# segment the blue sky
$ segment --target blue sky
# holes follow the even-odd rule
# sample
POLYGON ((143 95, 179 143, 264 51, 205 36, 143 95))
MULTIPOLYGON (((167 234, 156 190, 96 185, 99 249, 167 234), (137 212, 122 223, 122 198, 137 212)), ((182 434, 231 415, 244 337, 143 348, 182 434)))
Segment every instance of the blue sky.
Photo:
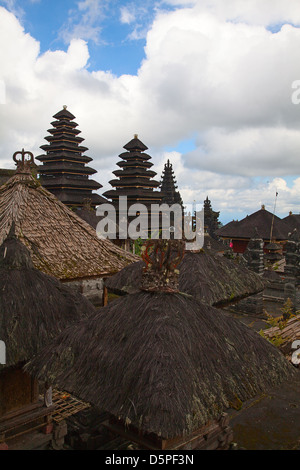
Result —
POLYGON ((41 54, 50 49, 58 49, 67 50, 69 40, 74 31, 76 38, 76 27, 83 24, 82 33, 78 37, 88 41, 90 54, 89 69, 94 70, 99 68, 109 71, 118 76, 125 74, 136 74, 145 56, 144 49, 146 41, 146 33, 154 18, 157 8, 167 11, 171 11, 175 8, 163 2, 156 2, 151 0, 125 1, 127 0, 93 1, 85 0, 81 1, 67 0, 60 1, 56 0, 30 0, 14 1, 0 0, 0 4, 7 7, 11 5, 10 10, 16 13, 21 20, 25 30, 40 40, 41 54), (89 9, 94 2, 95 7, 89 13, 89 9))
POLYGON ((284 217, 290 210, 299 214, 300 185, 299 166, 300 138, 300 106, 292 102, 292 84, 300 78, 300 9, 299 0, 181 0, 134 1, 101 0, 0 0, 0 93, 6 97, 0 105, 0 151, 1 167, 12 167, 10 155, 23 146, 38 156, 53 115, 65 104, 75 116, 97 173, 95 177, 103 186, 103 192, 107 190, 123 146, 136 132, 147 146, 159 179, 165 162, 170 158, 184 203, 202 203, 208 194, 223 223, 257 211, 263 203, 269 211, 273 211, 275 194, 278 190, 277 214, 284 217))

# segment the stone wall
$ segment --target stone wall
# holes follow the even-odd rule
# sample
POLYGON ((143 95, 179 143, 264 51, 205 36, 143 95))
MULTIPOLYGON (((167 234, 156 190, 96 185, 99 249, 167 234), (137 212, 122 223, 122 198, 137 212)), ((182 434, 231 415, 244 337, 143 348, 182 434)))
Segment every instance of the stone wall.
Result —
POLYGON ((84 279, 67 282, 65 283, 79 292, 85 296, 89 300, 97 307, 103 306, 104 298, 104 287, 103 278, 98 278, 94 279, 84 279))

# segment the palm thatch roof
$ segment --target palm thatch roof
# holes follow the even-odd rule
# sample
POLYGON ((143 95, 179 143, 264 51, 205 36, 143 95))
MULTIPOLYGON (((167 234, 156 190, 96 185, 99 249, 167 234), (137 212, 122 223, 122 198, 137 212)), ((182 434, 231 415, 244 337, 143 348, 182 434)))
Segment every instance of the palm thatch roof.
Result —
MULTIPOLYGON (((178 268, 180 272, 179 277, 179 291, 192 295, 196 299, 210 305, 215 305, 235 300, 260 292, 265 288, 266 282, 257 274, 249 270, 243 265, 214 253, 210 250, 201 250, 198 252, 193 252, 187 251, 181 263, 178 268)), ((137 292, 139 290, 142 277, 144 262, 140 261, 126 267, 118 273, 105 280, 106 287, 112 292, 118 295, 137 292)))
POLYGON ((137 259, 137 257, 114 245, 111 241, 98 239, 94 229, 86 222, 74 213, 52 194, 40 185, 38 181, 27 171, 23 169, 18 171, 7 183, 0 187, 0 244, 4 241, 8 234, 13 221, 15 224, 16 235, 29 250, 35 267, 45 273, 53 275, 61 280, 95 277, 101 277, 115 273, 137 259))
POLYGON ((272 386, 292 377, 295 371, 280 351, 257 333, 239 321, 226 316, 213 307, 202 304, 189 296, 176 292, 176 267, 178 259, 166 263, 166 257, 158 256, 154 263, 148 261, 145 270, 147 276, 143 283, 143 290, 136 294, 123 297, 101 309, 95 314, 66 330, 26 366, 26 370, 37 378, 49 381, 58 387, 73 394, 146 433, 153 433, 168 438, 189 434, 213 419, 219 417, 221 412, 245 401, 272 386), (166 290, 171 276, 171 288, 166 290), (151 268, 154 274, 151 283, 151 268))
POLYGON ((6 365, 0 365, 0 369, 26 361, 33 357, 47 343, 52 340, 69 325, 96 311, 93 305, 83 296, 53 277, 43 273, 33 267, 29 251, 11 232, 0 248, 0 337, 6 346, 6 365))
POLYGON ((266 210, 263 205, 263 208, 247 216, 240 221, 232 221, 214 232, 219 237, 227 238, 250 239, 254 229, 257 228, 258 236, 264 240, 270 240, 270 238, 280 241, 287 240, 290 229, 288 224, 277 216, 266 210))
POLYGON ((218 240, 214 238, 207 232, 204 235, 204 239, 203 248, 206 249, 212 250, 212 251, 221 253, 227 250, 225 249, 227 248, 223 242, 218 240))
POLYGON ((300 232, 300 214, 296 214, 290 213, 288 216, 282 219, 289 227, 291 232, 295 229, 297 229, 298 232, 300 232))

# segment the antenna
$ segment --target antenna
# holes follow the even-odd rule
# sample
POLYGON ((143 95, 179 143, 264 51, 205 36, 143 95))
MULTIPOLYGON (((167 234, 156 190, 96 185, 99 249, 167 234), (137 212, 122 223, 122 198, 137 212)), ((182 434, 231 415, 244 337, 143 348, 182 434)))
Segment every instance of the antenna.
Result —
POLYGON ((278 194, 277 189, 276 192, 275 199, 274 208, 272 220, 270 235, 270 244, 272 240, 272 238, 273 229, 274 221, 276 206, 277 198, 278 194))

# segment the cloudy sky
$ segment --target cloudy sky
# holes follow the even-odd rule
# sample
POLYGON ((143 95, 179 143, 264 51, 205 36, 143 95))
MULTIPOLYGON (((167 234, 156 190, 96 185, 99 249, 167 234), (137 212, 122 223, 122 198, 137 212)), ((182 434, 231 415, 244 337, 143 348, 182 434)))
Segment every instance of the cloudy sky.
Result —
POLYGON ((290 211, 300 213, 300 4, 299 0, 89 0, 0 0, 0 167, 13 168, 12 153, 23 148, 39 155, 53 115, 65 105, 75 115, 94 167, 98 172, 95 177, 103 186, 101 192, 110 188, 109 182, 123 147, 136 134, 148 146, 159 180, 165 162, 170 158, 184 202, 201 204, 208 194, 214 210, 220 211, 220 219, 224 224, 233 219, 239 219, 259 209, 263 203, 269 211, 273 211, 277 191, 276 214, 283 217, 290 211))

